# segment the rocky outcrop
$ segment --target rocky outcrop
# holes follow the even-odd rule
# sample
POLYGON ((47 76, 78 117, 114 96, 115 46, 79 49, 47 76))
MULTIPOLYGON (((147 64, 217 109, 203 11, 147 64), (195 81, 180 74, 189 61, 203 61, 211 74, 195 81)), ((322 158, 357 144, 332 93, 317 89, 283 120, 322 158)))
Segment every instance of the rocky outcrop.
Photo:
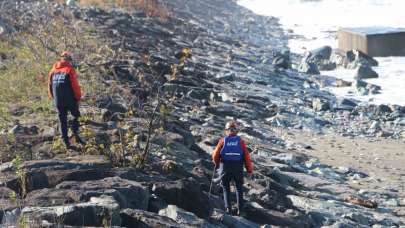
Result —
POLYGON ((357 79, 361 79, 378 78, 378 74, 368 65, 360 65, 356 70, 355 77, 357 79))
MULTIPOLYGON (((3 163, 0 167, 0 192, 6 200, 1 200, 3 223, 9 224, 25 217, 34 222, 41 220, 42 225, 62 224, 76 226, 171 227, 259 227, 263 225, 294 227, 403 225, 404 221, 392 212, 392 208, 398 209, 397 196, 387 197, 387 192, 359 193, 348 184, 349 180, 363 180, 367 175, 349 168, 343 170, 321 164, 314 158, 295 152, 310 149, 310 145, 288 144, 285 139, 274 136, 274 129, 301 129, 317 133, 329 131, 350 136, 374 137, 384 129, 392 129, 391 138, 402 138, 404 112, 403 107, 365 106, 352 99, 339 99, 320 88, 323 84, 334 83, 326 77, 300 73, 290 67, 290 54, 285 51, 287 42, 277 19, 258 16, 236 5, 234 1, 202 0, 173 0, 164 2, 171 16, 166 22, 137 11, 107 10, 96 8, 65 7, 54 3, 27 1, 17 4, 16 13, 27 12, 34 16, 47 15, 46 20, 66 11, 66 23, 84 23, 92 28, 93 35, 102 38, 103 44, 121 55, 115 56, 102 56, 85 66, 93 66, 103 83, 113 87, 114 95, 102 91, 83 107, 83 114, 100 113, 93 119, 84 121, 84 136, 90 143, 82 151, 59 152, 53 147, 55 134, 41 126, 34 127, 24 124, 9 126, 17 140, 8 151, 19 151, 27 161, 21 164, 3 163), (248 201, 243 217, 224 214, 221 191, 218 185, 210 186, 213 170, 209 154, 222 134, 224 123, 230 119, 236 119, 242 135, 249 140, 255 167, 254 180, 247 180, 245 196, 248 201), (346 197, 361 198, 365 203, 375 199, 378 211, 369 207, 349 204, 346 197), (148 137, 148 125, 155 105, 159 117, 152 129, 152 137, 148 137), (159 101, 162 106, 156 106, 154 85, 163 94, 159 101), (147 145, 149 153, 142 169, 138 166, 147 145), (191 55, 183 62, 179 61, 191 50, 191 55)), ((326 69, 331 59, 330 48, 325 47, 307 56, 303 72, 317 73, 319 69, 326 69)), ((346 58, 355 65, 365 62, 372 66, 375 62, 358 52, 354 52, 346 58)), ((9 143, 8 135, 0 138, 9 143)))

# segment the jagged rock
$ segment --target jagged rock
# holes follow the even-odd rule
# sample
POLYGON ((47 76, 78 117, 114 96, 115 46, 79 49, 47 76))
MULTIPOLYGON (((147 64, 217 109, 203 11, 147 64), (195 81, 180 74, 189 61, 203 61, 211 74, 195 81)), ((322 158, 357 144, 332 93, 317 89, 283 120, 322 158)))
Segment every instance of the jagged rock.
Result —
POLYGON ((89 197, 85 195, 83 191, 66 189, 56 189, 46 188, 44 189, 36 190, 28 193, 25 199, 26 203, 25 206, 42 207, 56 206, 60 205, 64 205, 88 201, 89 197))
MULTIPOLYGON (((50 160, 30 161, 24 162, 20 167, 24 169, 26 176, 26 186, 24 187, 28 193, 29 192, 37 189, 53 187, 63 181, 73 180, 76 181, 97 180, 109 176, 105 172, 105 168, 110 168, 111 164, 102 157, 98 156, 87 156, 81 157, 74 157, 64 160, 50 160)), ((0 185, 4 185, 12 189, 19 194, 22 188, 15 173, 14 174, 12 162, 2 164, 0 168, 3 178, 0 179, 0 185)))
POLYGON ((344 214, 341 217, 352 220, 353 221, 360 224, 366 225, 368 226, 376 223, 376 221, 372 218, 364 216, 362 214, 354 212, 350 212, 352 213, 344 214))
POLYGON ((355 78, 358 79, 365 79, 374 78, 378 78, 378 73, 373 70, 369 65, 361 65, 356 69, 355 78))
POLYGON ((343 98, 338 101, 337 106, 336 108, 338 109, 349 110, 353 110, 357 105, 358 104, 354 101, 349 99, 343 98))
POLYGON ((352 83, 350 82, 339 79, 337 79, 336 82, 336 87, 347 87, 352 85, 352 83))
POLYGON ((0 206, 1 210, 0 211, 0 222, 2 221, 4 213, 8 211, 11 211, 17 208, 18 207, 17 203, 16 198, 13 199, 13 195, 16 197, 18 197, 15 193, 15 192, 8 188, 4 187, 0 187, 0 206))
POLYGON ((91 197, 89 202, 75 204, 63 206, 45 207, 25 207, 21 212, 21 216, 23 216, 29 221, 46 220, 51 223, 60 223, 65 225, 80 226, 102 226, 107 223, 111 226, 121 226, 121 218, 119 212, 119 204, 110 196, 101 196, 99 197, 91 197))
POLYGON ((259 205, 255 207, 247 207, 245 210, 247 220, 248 219, 259 224, 266 224, 285 227, 312 227, 312 221, 305 215, 295 210, 288 210, 284 212, 275 211, 262 208, 259 205))
POLYGON ((148 208, 149 192, 148 188, 144 187, 140 183, 133 181, 123 179, 119 177, 109 177, 101 180, 91 181, 78 182, 70 181, 66 181, 59 184, 54 188, 62 190, 70 189, 72 191, 79 191, 83 192, 84 197, 98 196, 103 195, 108 195, 113 197, 119 204, 121 208, 129 208, 146 210, 148 208))
POLYGON ((378 61, 364 53, 358 50, 353 50, 346 52, 346 56, 347 62, 348 62, 346 67, 349 69, 354 69, 362 65, 374 66, 378 66, 378 61))
MULTIPOLYGON (((354 208, 350 207, 335 201, 330 200, 326 201, 323 201, 305 198, 304 197, 296 196, 290 195, 292 196, 288 196, 291 200, 294 206, 300 209, 306 210, 308 213, 312 213, 316 223, 319 225, 330 225, 328 221, 333 220, 341 222, 346 222, 340 217, 345 214, 349 214, 358 211, 354 208), (316 213, 316 218, 315 216, 316 213)), ((366 216, 369 220, 373 218, 371 215, 366 216)), ((363 225, 369 225, 368 224, 361 224, 363 225)))
POLYGON ((330 57, 332 52, 332 48, 329 46, 324 46, 319 48, 318 48, 310 51, 311 57, 311 59, 316 59, 329 60, 330 57))
POLYGON ((355 69, 360 66, 364 65, 373 66, 378 66, 378 62, 373 58, 360 51, 356 50, 346 51, 348 52, 342 52, 338 50, 334 50, 330 58, 331 62, 335 62, 338 66, 342 66, 349 69, 355 69))
POLYGON ((205 218, 209 216, 210 205, 207 206, 208 198, 202 191, 199 183, 197 183, 192 177, 187 179, 182 179, 177 181, 171 182, 159 182, 154 184, 152 188, 152 192, 161 198, 168 203, 175 205, 185 210, 192 212, 201 218, 205 218))
POLYGON ((320 74, 319 70, 316 64, 311 62, 305 62, 305 61, 301 63, 298 68, 298 71, 303 73, 310 74, 320 74))
POLYGON ((379 104, 375 110, 375 114, 378 115, 385 115, 393 112, 393 110, 387 105, 381 104, 380 106, 379 104))
POLYGON ((368 83, 360 79, 355 79, 352 85, 360 94, 365 95, 373 94, 377 94, 380 92, 381 88, 382 87, 372 84, 368 83))
POLYGON ((297 156, 293 154, 289 153, 288 154, 284 153, 282 154, 278 154, 274 156, 271 157, 271 160, 281 163, 286 164, 292 166, 296 164, 298 160, 297 156))
POLYGON ((314 63, 316 64, 318 69, 321 70, 327 71, 328 70, 334 70, 336 67, 336 63, 330 61, 331 54, 333 49, 329 46, 324 46, 319 48, 309 51, 307 60, 305 61, 308 62, 314 63))
POLYGON ((286 52, 277 52, 273 55, 273 59, 272 64, 277 67, 287 69, 291 67, 290 58, 289 54, 290 55, 289 51, 284 51, 286 52))
POLYGON ((120 217, 121 215, 122 222, 121 226, 128 227, 137 227, 141 228, 158 227, 164 227, 179 228, 184 226, 177 223, 177 222, 165 216, 161 216, 155 213, 141 210, 131 209, 125 209, 120 212, 120 217))
POLYGON ((25 126, 18 124, 9 130, 9 134, 19 135, 17 134, 24 135, 34 135, 38 134, 39 130, 38 126, 34 125, 29 125, 25 126))
POLYGON ((216 221, 223 224, 227 227, 234 228, 259 228, 259 225, 250 221, 247 220, 241 217, 233 216, 224 213, 224 212, 217 209, 214 209, 212 215, 210 216, 212 220, 216 221))
POLYGON ((368 132, 373 133, 375 133, 382 130, 381 126, 379 121, 373 121, 370 125, 368 132))
POLYGON ((198 218, 197 216, 190 212, 188 212, 174 205, 168 205, 168 207, 159 211, 159 215, 168 217, 180 224, 188 225, 192 227, 200 227, 211 228, 218 227, 214 225, 207 222, 202 219, 198 218))
POLYGON ((314 110, 319 111, 326 111, 330 109, 330 103, 319 98, 314 98, 312 101, 312 106, 314 110))

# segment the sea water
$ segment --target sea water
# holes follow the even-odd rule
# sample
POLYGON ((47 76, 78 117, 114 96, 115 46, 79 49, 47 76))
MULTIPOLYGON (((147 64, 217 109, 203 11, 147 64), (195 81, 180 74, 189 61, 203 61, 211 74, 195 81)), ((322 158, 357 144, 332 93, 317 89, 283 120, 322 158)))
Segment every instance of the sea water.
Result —
MULTIPOLYGON (((258 14, 270 16, 278 17, 282 26, 287 30, 290 30, 300 38, 290 39, 289 46, 292 52, 300 53, 326 45, 337 48, 337 32, 340 27, 357 27, 380 26, 398 28, 405 28, 405 0, 291 0, 239 0, 238 3, 258 14)), ((364 96, 359 94, 352 88, 325 88, 338 96, 351 97, 361 101, 377 104, 396 104, 405 106, 405 57, 381 57, 376 58, 380 66, 372 68, 380 75, 378 79, 366 79, 367 82, 381 86, 383 91, 380 94, 364 96)), ((354 70, 340 69, 332 71, 322 71, 321 74, 335 77, 350 81, 354 79, 354 70)))

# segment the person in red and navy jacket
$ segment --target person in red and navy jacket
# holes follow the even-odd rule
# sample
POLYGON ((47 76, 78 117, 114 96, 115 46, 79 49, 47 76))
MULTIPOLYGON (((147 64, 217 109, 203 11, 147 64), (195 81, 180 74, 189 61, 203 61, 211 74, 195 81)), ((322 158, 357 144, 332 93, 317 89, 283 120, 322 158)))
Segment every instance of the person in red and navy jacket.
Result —
POLYGON ((79 102, 81 98, 81 91, 80 86, 77 80, 77 75, 75 70, 72 65, 73 60, 72 53, 64 51, 60 56, 60 60, 54 64, 49 74, 48 81, 48 94, 50 98, 53 98, 54 104, 58 111, 58 118, 59 116, 61 134, 63 141, 67 149, 73 149, 70 144, 68 133, 68 128, 67 117, 69 111, 74 118, 71 127, 74 135, 77 142, 84 144, 84 141, 79 136, 79 120, 80 115, 79 108, 79 102))
POLYGON ((221 184, 223 189, 223 195, 226 212, 231 214, 232 208, 229 200, 230 192, 230 181, 234 180, 236 187, 237 210, 236 214, 240 215, 243 205, 243 164, 246 168, 249 178, 251 178, 253 171, 253 166, 249 152, 243 139, 237 135, 238 131, 235 121, 226 122, 225 129, 226 136, 220 139, 215 149, 212 154, 212 159, 216 167, 218 167, 222 172, 221 184))

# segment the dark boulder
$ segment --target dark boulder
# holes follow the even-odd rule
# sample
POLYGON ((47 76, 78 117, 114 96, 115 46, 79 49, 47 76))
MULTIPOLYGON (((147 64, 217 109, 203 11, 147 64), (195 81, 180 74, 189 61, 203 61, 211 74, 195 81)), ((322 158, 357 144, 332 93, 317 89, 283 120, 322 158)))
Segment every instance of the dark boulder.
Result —
POLYGON ((182 226, 173 220, 165 216, 162 216, 155 213, 141 210, 131 209, 125 209, 120 212, 121 219, 122 221, 121 226, 128 227, 149 228, 149 227, 164 228, 168 227, 171 228, 178 228, 182 227, 182 226))
POLYGON ((301 63, 298 68, 298 71, 303 73, 312 74, 320 74, 318 67, 315 63, 311 62, 305 62, 305 61, 301 63))
POLYGON ((357 105, 357 104, 354 100, 345 98, 338 100, 337 107, 336 107, 337 109, 346 110, 353 110, 357 105))
POLYGON ((378 78, 378 73, 374 71, 371 67, 372 66, 366 65, 360 65, 356 70, 355 78, 360 79, 378 78))
POLYGON ((312 103, 312 108, 317 111, 325 111, 330 110, 330 103, 326 100, 324 100, 320 98, 313 98, 312 103))
POLYGON ((331 58, 332 48, 329 46, 324 46, 319 48, 311 50, 310 52, 311 56, 311 59, 329 60, 330 56, 331 58))
POLYGON ((378 66, 378 61, 374 59, 374 58, 358 50, 353 50, 346 52, 345 59, 346 57, 346 67, 350 69, 354 69, 362 65, 374 66, 378 66))
POLYGON ((392 113, 393 111, 390 106, 382 104, 380 105, 378 105, 375 110, 375 114, 379 116, 384 115, 386 115, 392 113))
POLYGON ((110 196, 103 196, 99 197, 91 197, 89 202, 61 206, 47 207, 24 207, 20 214, 25 218, 28 223, 36 224, 35 221, 42 221, 44 220, 50 223, 56 223, 64 225, 77 226, 94 226, 98 227, 107 225, 112 226, 117 226, 121 225, 121 218, 119 214, 119 204, 110 196))
POLYGON ((376 94, 380 93, 381 89, 381 87, 370 83, 368 83, 364 81, 359 79, 355 79, 352 85, 357 90, 359 94, 363 95, 376 94))
POLYGON ((177 181, 169 182, 158 182, 153 185, 152 192, 161 198, 169 204, 173 204, 185 210, 190 211, 202 218, 207 218, 210 210, 210 206, 205 202, 208 202, 208 197, 202 192, 200 184, 196 180, 192 178, 182 179, 177 181))
POLYGON ((334 70, 336 67, 336 63, 330 61, 331 54, 333 49, 329 46, 324 46, 310 51, 306 54, 305 62, 310 63, 314 63, 318 68, 318 70, 334 70))
POLYGON ((83 196, 89 198, 95 196, 108 195, 112 196, 119 204, 121 208, 130 208, 146 210, 148 208, 149 200, 149 191, 147 187, 143 186, 139 183, 134 181, 126 180, 119 177, 110 177, 102 180, 78 182, 72 181, 66 181, 56 186, 55 188, 60 190, 67 189, 79 191, 83 191, 83 196))
POLYGON ((290 56, 290 55, 289 51, 285 51, 283 52, 277 52, 273 54, 273 59, 272 63, 275 67, 287 69, 291 67, 290 56))

